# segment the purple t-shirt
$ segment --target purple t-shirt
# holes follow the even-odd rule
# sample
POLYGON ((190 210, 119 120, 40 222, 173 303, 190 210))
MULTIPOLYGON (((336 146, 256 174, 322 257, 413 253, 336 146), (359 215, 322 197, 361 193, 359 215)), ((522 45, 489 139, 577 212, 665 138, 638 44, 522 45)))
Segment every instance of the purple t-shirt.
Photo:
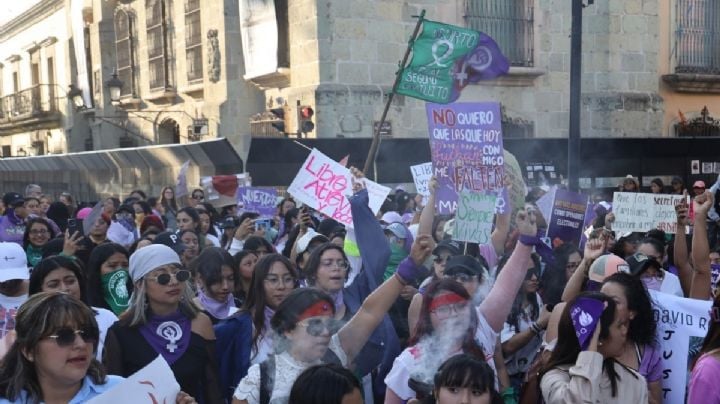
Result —
POLYGON ((692 371, 688 389, 688 404, 700 403, 707 404, 713 404, 720 403, 720 390, 717 386, 720 379, 720 361, 712 355, 705 354, 697 361, 692 371))
POLYGON ((645 345, 639 368, 639 373, 646 378, 647 382, 649 383, 661 380, 663 368, 661 355, 661 351, 650 345, 645 345))

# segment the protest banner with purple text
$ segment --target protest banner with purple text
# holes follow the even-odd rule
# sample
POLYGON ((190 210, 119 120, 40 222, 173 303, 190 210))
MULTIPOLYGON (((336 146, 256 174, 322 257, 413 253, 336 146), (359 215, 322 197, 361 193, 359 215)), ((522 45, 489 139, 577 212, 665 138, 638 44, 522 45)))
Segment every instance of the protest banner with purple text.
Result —
POLYGON ((548 222, 547 236, 550 240, 553 248, 568 242, 578 246, 582 235, 588 201, 588 196, 561 189, 554 189, 554 198, 550 218, 548 222))
POLYGON ((242 205, 244 211, 251 212, 256 212, 265 217, 274 217, 277 209, 277 190, 273 188, 247 187, 238 187, 237 194, 237 202, 242 205))
POLYGON ((434 173, 439 183, 437 194, 437 210, 439 214, 449 214, 455 212, 457 208, 458 193, 464 189, 484 193, 492 192, 498 196, 496 208, 496 212, 504 212, 509 205, 504 187, 504 154, 502 138, 500 107, 498 103, 460 103, 445 105, 426 103, 426 109, 428 117, 431 153, 434 173))

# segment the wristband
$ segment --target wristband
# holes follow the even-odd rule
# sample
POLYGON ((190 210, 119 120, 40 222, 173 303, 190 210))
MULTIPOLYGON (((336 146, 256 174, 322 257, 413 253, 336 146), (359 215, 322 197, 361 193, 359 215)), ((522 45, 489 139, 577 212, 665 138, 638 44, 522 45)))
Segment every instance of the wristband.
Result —
POLYGON ((536 246, 543 243, 539 237, 522 234, 519 235, 518 241, 524 245, 529 246, 536 246))
POLYGON ((399 264, 397 269, 396 274, 399 277, 403 284, 407 284, 411 283, 419 276, 421 271, 421 267, 416 266, 416 265, 410 256, 408 256, 399 264))

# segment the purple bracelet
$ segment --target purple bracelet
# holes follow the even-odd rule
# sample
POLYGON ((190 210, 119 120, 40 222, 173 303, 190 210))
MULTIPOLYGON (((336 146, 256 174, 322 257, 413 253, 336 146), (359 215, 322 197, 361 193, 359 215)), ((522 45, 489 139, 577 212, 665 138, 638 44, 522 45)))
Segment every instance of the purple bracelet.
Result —
POLYGON ((535 246, 541 244, 542 242, 540 238, 536 236, 532 236, 523 234, 521 234, 518 239, 518 241, 524 245, 529 246, 535 246))

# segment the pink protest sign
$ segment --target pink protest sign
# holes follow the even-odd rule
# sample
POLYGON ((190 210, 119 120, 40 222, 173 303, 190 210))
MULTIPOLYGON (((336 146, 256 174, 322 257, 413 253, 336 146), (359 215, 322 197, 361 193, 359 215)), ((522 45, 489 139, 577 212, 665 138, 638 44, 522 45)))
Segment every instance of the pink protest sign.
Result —
MULTIPOLYGON (((311 153, 300 168, 299 172, 289 187, 288 192, 301 202, 315 209, 347 226, 352 227, 352 219, 348 197, 352 195, 352 182, 349 170, 314 148, 311 153)), ((376 213, 391 190, 365 178, 365 184, 368 190, 370 200, 369 205, 372 211, 376 213)))

